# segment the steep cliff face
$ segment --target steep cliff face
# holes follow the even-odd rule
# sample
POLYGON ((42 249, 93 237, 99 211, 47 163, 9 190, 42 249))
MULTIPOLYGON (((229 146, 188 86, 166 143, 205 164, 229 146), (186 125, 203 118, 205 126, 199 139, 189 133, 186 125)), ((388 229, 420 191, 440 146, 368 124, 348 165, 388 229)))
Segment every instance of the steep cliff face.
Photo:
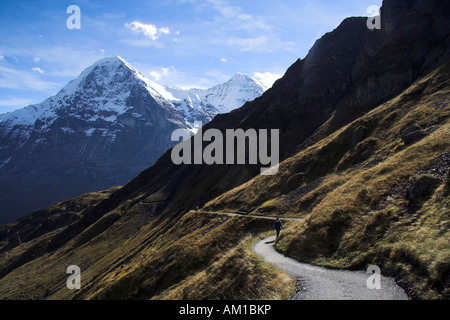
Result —
POLYGON ((417 0, 401 0, 399 1, 384 1, 381 13, 381 30, 375 29, 367 34, 361 51, 351 73, 353 84, 350 91, 338 104, 333 122, 335 128, 353 119, 389 98, 391 98, 409 85, 435 68, 450 57, 449 35, 450 31, 450 1, 444 0, 433 1, 417 0))
MULTIPOLYGON (((385 33, 389 34, 394 32, 396 28, 397 28, 402 24, 402 20, 407 16, 410 10, 419 0, 398 0, 396 1, 384 1, 382 11, 382 18, 381 23, 382 29, 385 33)), ((432 2, 431 0, 427 2, 432 2)))

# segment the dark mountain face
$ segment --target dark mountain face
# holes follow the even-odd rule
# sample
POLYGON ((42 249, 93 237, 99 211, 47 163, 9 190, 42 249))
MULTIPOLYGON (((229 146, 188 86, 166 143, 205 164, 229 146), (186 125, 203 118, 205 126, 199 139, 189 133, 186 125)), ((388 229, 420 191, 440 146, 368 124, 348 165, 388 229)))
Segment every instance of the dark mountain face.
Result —
MULTIPOLYGON (((385 29, 369 31, 366 24, 368 18, 350 18, 343 21, 339 27, 318 40, 305 58, 294 63, 282 78, 260 97, 227 114, 219 115, 204 128, 216 128, 223 131, 228 128, 280 129, 280 156, 282 160, 303 148, 318 136, 325 137, 341 126, 403 90, 424 73, 448 58, 449 50, 449 1, 434 1, 419 0, 403 2, 384 1, 381 16, 385 29)), ((172 164, 169 150, 155 165, 142 173, 128 185, 116 194, 118 198, 140 193, 150 195, 158 191, 160 200, 175 201, 180 210, 188 210, 211 199, 259 174, 259 169, 251 166, 176 166, 172 164)))
POLYGON ((71 82, 55 96, 38 105, 28 107, 15 113, 5 114, 0 125, 0 158, 9 160, 0 167, 0 202, 2 207, 0 221, 4 223, 26 213, 87 192, 101 190, 111 186, 123 184, 156 161, 160 155, 174 144, 170 139, 172 132, 178 128, 190 128, 180 114, 162 97, 151 86, 138 72, 119 57, 104 59, 89 68, 77 79, 71 82))
POLYGON ((401 0, 397 1, 384 1, 381 13, 381 30, 374 30, 366 35, 363 46, 351 71, 352 86, 347 95, 341 100, 336 108, 336 114, 333 119, 334 129, 346 123, 397 94, 419 78, 433 70, 450 56, 450 1, 445 0, 433 1, 411 0, 401 0))

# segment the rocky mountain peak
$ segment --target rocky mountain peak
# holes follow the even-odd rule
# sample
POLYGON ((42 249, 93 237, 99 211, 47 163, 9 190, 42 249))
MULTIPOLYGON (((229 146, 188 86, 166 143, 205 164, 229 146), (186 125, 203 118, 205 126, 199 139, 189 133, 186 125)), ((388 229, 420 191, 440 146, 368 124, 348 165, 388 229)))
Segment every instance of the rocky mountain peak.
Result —
POLYGON ((251 77, 249 75, 238 72, 227 82, 230 83, 238 83, 253 82, 257 83, 257 81, 251 77))
POLYGON ((96 88, 97 90, 104 89, 106 85, 111 84, 111 82, 117 83, 121 80, 125 80, 131 76, 139 73, 133 67, 120 57, 116 56, 117 57, 110 57, 102 59, 98 61, 83 71, 77 78, 73 80, 65 87, 60 91, 64 93, 70 94, 76 91, 92 87, 96 88))

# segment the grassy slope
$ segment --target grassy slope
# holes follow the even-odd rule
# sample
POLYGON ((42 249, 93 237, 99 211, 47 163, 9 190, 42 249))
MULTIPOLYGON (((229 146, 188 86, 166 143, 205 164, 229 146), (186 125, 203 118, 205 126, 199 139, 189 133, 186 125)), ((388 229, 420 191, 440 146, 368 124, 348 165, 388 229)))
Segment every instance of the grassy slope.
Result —
POLYGON ((115 187, 104 191, 88 193, 72 199, 55 204, 46 209, 34 212, 19 219, 11 224, 0 226, 0 278, 11 270, 43 254, 47 245, 50 243, 53 238, 65 230, 68 225, 78 221, 83 217, 84 213, 87 208, 94 207, 100 202, 110 196, 119 187, 115 187), (19 247, 19 238, 22 243, 19 247))
POLYGON ((251 247, 254 242, 254 237, 248 236, 237 245, 223 255, 219 255, 208 267, 192 275, 161 293, 154 299, 241 299, 287 299, 292 293, 294 283, 288 275, 278 271, 272 266, 261 262, 257 254, 251 251, 251 247))
POLYGON ((90 229, 85 231, 58 250, 36 259, 16 269, 0 280, 0 297, 12 299, 145 299, 158 298, 169 299, 173 298, 210 299, 221 298, 234 299, 255 298, 278 299, 285 298, 294 292, 295 282, 285 274, 274 269, 255 257, 249 246, 249 236, 270 229, 270 223, 264 220, 191 212, 181 217, 173 217, 166 213, 146 221, 138 211, 133 209, 126 211, 118 208, 109 214, 119 214, 123 215, 109 229, 78 246, 81 238, 88 237, 90 229), (73 264, 80 266, 82 273, 82 291, 71 291, 64 286, 68 276, 65 272, 66 267, 73 264), (202 277, 202 283, 198 282, 192 287, 191 282, 198 277, 202 277))
MULTIPOLYGON (((450 252, 449 166, 450 152, 450 63, 414 84, 402 94, 283 162, 278 175, 272 177, 260 176, 208 203, 204 209, 212 211, 227 211, 245 208, 254 214, 305 217, 305 222, 286 231, 278 246, 279 250, 302 261, 335 268, 363 269, 372 264, 378 264, 385 275, 397 276, 411 294, 424 298, 448 298, 449 292, 450 252), (422 140, 407 144, 401 138, 412 125, 418 126, 423 134, 422 140)), ((326 123, 321 130, 328 130, 326 123)))

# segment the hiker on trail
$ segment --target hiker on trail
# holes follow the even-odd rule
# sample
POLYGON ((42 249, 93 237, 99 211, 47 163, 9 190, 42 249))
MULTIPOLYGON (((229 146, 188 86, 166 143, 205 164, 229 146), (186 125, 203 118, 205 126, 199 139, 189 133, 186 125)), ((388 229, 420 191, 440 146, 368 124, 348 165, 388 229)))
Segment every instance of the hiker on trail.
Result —
POLYGON ((278 239, 280 232, 280 231, 283 227, 283 225, 280 219, 278 218, 276 218, 275 223, 274 221, 273 227, 276 231, 276 239, 278 239))

